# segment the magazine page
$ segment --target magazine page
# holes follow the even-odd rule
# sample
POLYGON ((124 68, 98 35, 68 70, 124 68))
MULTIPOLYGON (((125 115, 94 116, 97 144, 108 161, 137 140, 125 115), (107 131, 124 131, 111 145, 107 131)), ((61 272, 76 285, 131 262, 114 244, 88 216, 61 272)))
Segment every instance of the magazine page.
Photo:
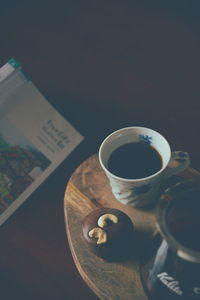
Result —
POLYGON ((55 169, 73 150, 84 139, 72 125, 55 110, 30 80, 27 80, 16 61, 12 60, 0 69, 0 226, 27 198, 55 169))

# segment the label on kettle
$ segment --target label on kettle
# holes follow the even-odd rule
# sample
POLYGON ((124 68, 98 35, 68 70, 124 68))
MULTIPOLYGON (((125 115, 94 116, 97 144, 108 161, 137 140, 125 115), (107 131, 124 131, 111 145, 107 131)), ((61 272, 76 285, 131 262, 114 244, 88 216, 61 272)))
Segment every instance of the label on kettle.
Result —
MULTIPOLYGON (((167 272, 163 272, 157 275, 157 276, 163 284, 169 288, 171 290, 177 294, 181 296, 182 294, 183 296, 183 292, 180 287, 179 281, 178 281, 174 278, 171 276, 169 276, 167 272)), ((197 294, 195 295, 200 295, 200 287, 194 287, 192 291, 192 293, 197 294)))
POLYGON ((183 293, 183 292, 180 288, 179 283, 180 282, 176 280, 172 277, 167 274, 169 273, 164 272, 157 275, 157 276, 164 285, 165 285, 174 292, 179 295, 182 295, 183 293))

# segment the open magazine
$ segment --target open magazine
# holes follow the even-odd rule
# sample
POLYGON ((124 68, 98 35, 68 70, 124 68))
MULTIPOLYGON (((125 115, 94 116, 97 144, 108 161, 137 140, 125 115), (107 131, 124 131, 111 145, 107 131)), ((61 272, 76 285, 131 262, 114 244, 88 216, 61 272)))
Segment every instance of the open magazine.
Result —
POLYGON ((0 226, 27 198, 55 169, 72 151, 83 139, 83 138, 68 121, 63 118, 49 103, 36 87, 24 74, 19 63, 11 58, 0 70, 0 226))

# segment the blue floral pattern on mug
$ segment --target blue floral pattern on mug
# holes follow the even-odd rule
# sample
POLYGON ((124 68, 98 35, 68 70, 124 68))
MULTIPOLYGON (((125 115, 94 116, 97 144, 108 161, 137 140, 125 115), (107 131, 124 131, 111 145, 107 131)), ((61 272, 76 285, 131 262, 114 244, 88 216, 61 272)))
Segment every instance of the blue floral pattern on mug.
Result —
POLYGON ((147 192, 151 189, 152 185, 153 184, 145 184, 134 188, 133 190, 135 193, 135 194, 139 195, 137 194, 142 194, 147 192))
POLYGON ((139 141, 143 143, 149 144, 149 146, 152 142, 152 137, 147 135, 141 135, 140 133, 139 137, 139 141))

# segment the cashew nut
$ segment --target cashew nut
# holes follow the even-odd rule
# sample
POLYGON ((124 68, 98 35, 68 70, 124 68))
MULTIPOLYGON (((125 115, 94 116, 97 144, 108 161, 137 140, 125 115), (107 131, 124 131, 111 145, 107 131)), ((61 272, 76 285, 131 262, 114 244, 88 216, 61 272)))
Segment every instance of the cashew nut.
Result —
POLYGON ((97 223, 99 227, 103 228, 108 225, 109 220, 110 221, 114 223, 118 223, 118 217, 115 215, 111 214, 107 213, 109 214, 105 214, 101 216, 99 217, 101 218, 99 218, 97 223))
POLYGON ((93 229, 89 231, 89 234, 88 232, 89 237, 92 237, 97 238, 97 242, 95 243, 100 244, 102 244, 107 242, 107 233, 102 229, 98 227, 97 227, 93 228, 93 229))

